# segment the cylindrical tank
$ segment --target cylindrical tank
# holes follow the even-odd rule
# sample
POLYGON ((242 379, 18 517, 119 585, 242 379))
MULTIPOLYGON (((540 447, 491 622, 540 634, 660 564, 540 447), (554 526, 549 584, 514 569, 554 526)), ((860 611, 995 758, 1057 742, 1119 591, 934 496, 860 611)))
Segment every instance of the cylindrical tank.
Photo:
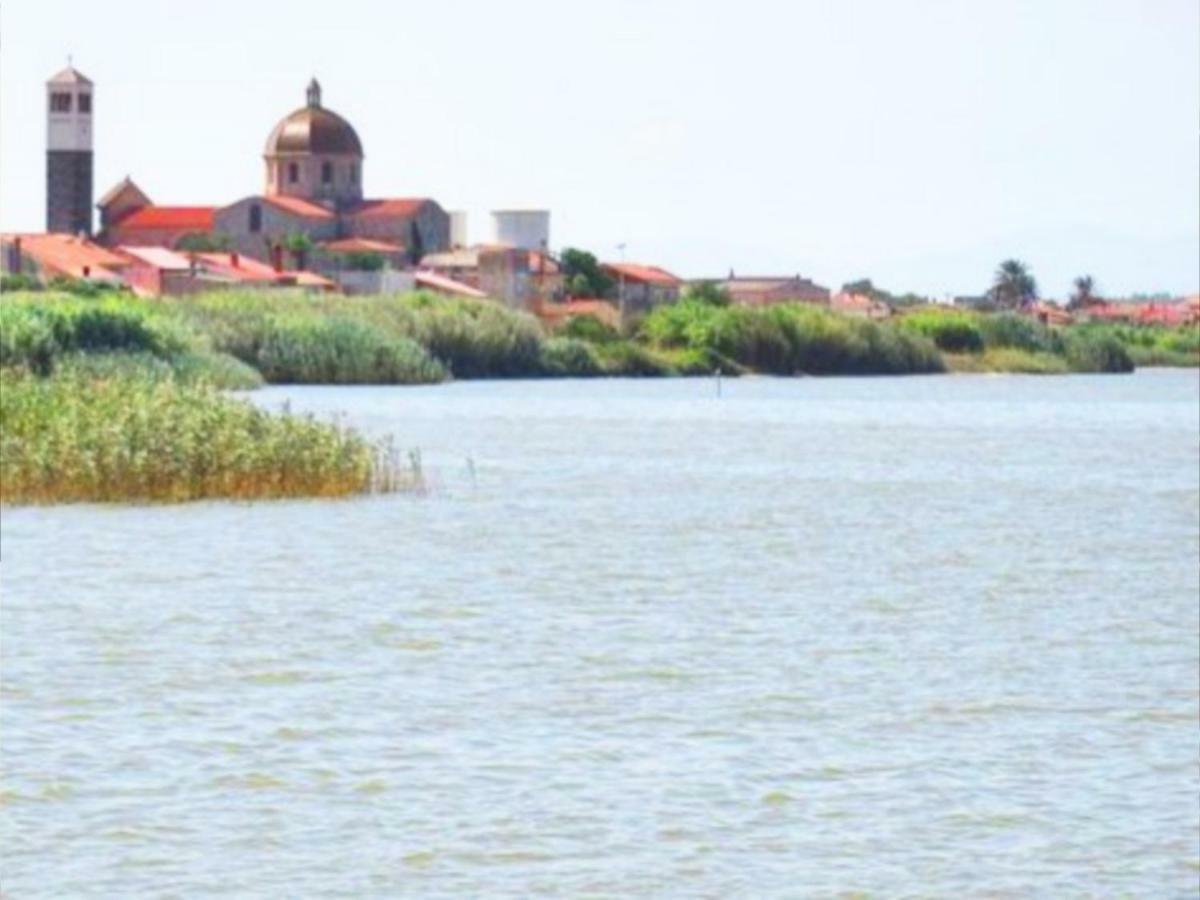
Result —
POLYGON ((546 210, 527 210, 498 210, 492 212, 493 234, 493 242, 521 249, 532 250, 543 249, 549 246, 549 226, 550 212, 546 210))
POLYGON ((450 244, 452 248, 468 247, 468 215, 466 211, 457 210, 448 212, 450 223, 450 244))

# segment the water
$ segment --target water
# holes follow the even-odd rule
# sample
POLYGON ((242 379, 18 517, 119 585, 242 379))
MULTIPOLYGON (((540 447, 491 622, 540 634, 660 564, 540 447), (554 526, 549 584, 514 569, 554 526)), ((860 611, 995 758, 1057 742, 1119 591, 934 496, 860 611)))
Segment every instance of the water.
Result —
POLYGON ((431 494, 335 502, 4 510, 2 525, 2 874, 5 896, 797 897, 802 896, 1195 896, 1200 872, 1197 747, 1200 601, 1200 394, 1196 372, 1148 372, 1129 377, 726 380, 720 399, 709 380, 459 384, 419 389, 270 389, 255 402, 334 415, 421 448, 431 494))

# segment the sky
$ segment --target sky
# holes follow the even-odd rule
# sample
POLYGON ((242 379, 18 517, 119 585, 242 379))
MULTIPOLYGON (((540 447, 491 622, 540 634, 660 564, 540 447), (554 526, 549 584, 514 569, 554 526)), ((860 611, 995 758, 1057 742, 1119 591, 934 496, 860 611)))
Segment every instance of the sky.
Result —
POLYGON ((350 119, 365 146, 364 183, 368 196, 431 196, 445 208, 468 210, 472 241, 489 239, 489 209, 529 207, 551 209, 551 245, 590 248, 598 257, 659 264, 685 277, 800 273, 832 288, 862 276, 889 290, 943 296, 984 291, 999 260, 1013 256, 1029 264, 1045 297, 1065 297, 1075 276, 1090 272, 1108 297, 1143 292, 1191 293, 1200 288, 1200 4, 1193 0, 911 0, 738 0, 537 0, 422 2, 207 0, 202 5, 124 0, 7 0, 0 9, 0 231, 44 229, 45 177, 45 81, 72 58, 95 85, 96 196, 129 173, 158 204, 222 205, 262 190, 264 141, 276 121, 303 103, 305 83, 315 74, 324 87, 324 104, 350 119))

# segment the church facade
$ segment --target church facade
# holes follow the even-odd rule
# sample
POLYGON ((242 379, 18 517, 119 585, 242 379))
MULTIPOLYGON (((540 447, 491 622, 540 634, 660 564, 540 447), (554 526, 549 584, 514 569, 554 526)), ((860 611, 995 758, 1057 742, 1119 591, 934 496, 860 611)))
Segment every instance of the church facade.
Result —
POLYGON ((424 254, 446 250, 450 243, 450 218, 440 205, 429 197, 366 199, 363 192, 363 147, 355 130, 344 118, 323 105, 320 84, 314 79, 307 88, 306 104, 284 117, 270 132, 263 155, 265 169, 264 192, 218 207, 157 205, 128 177, 99 200, 100 242, 109 245, 184 247, 211 243, 283 267, 301 246, 306 254, 333 245, 346 247, 348 239, 363 239, 389 256, 417 263, 424 254))

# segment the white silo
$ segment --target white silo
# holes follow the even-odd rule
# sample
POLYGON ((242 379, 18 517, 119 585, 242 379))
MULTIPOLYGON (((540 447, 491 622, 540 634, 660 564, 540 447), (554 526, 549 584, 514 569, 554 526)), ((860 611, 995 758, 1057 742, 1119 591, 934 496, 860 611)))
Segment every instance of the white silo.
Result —
POLYGON ((549 226, 550 212, 545 210, 521 209, 519 210, 497 210, 492 212, 493 234, 493 242, 527 250, 543 249, 549 246, 549 226))
POLYGON ((468 247, 468 213, 462 209, 448 212, 450 223, 450 244, 452 248, 468 247))

